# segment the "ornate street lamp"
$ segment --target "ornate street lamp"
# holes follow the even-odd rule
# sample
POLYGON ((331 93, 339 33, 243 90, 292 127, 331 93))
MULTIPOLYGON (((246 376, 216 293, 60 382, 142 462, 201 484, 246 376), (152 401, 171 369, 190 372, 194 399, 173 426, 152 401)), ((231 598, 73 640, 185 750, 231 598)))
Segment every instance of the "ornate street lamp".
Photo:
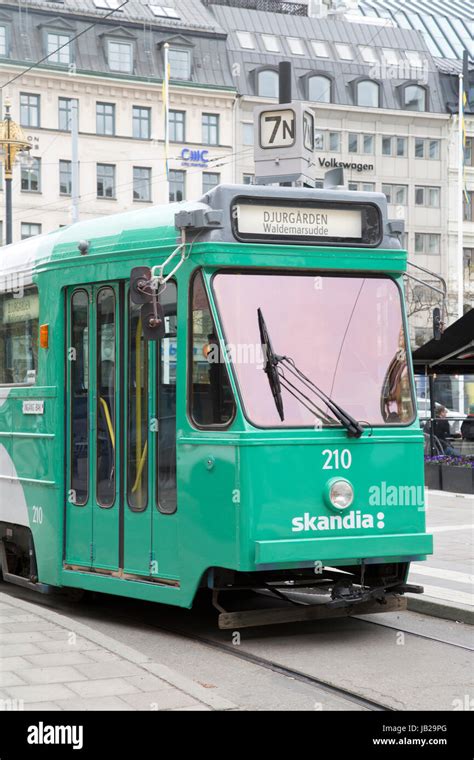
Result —
POLYGON ((6 212, 6 244, 12 243, 12 183, 13 167, 18 153, 31 150, 31 146, 27 140, 20 126, 12 120, 10 112, 11 105, 9 101, 5 101, 5 117, 3 121, 0 121, 0 159, 4 165, 6 212))

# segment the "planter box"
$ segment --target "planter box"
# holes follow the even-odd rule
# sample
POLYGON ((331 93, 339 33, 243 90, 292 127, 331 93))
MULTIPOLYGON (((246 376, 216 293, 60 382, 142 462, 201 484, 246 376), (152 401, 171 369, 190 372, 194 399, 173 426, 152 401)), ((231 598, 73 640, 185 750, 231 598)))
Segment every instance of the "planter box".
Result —
POLYGON ((449 465, 441 464, 441 477, 443 490, 453 492, 469 494, 474 494, 474 468, 470 467, 461 467, 453 465, 449 465))
POLYGON ((424 468, 425 478, 425 486, 430 489, 438 490, 442 490, 441 469, 441 464, 434 462, 425 462, 424 468))

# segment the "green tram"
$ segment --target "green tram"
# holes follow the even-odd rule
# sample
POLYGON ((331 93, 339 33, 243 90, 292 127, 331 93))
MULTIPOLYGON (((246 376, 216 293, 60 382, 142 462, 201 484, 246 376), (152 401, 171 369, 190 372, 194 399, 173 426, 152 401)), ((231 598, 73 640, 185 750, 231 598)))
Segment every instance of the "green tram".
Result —
POLYGON ((3 579, 45 592, 53 588, 93 590, 190 608, 199 589, 211 589, 222 627, 403 608, 405 591, 421 591, 406 584, 409 563, 432 553, 432 537, 426 533, 423 480, 423 437, 417 418, 402 282, 408 253, 400 248, 396 223, 388 222, 384 195, 331 189, 220 185, 198 201, 149 208, 83 222, 3 248, 0 255, 0 554, 3 579), (265 611, 240 609, 232 590, 265 589, 265 611), (298 589, 310 587, 314 604, 298 603, 298 589), (272 595, 279 596, 274 608, 267 606, 272 595), (295 596, 289 608, 280 598, 295 596))

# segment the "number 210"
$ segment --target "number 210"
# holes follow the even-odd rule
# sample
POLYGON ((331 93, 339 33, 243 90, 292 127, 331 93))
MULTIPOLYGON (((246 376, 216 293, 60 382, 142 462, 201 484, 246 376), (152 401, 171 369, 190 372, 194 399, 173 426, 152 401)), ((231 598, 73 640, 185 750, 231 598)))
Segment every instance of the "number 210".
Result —
POLYGON ((322 451, 322 456, 326 456, 326 460, 322 468, 328 470, 344 468, 347 469, 351 468, 352 458, 351 452, 347 449, 340 451, 336 449, 334 450, 326 449, 322 451))

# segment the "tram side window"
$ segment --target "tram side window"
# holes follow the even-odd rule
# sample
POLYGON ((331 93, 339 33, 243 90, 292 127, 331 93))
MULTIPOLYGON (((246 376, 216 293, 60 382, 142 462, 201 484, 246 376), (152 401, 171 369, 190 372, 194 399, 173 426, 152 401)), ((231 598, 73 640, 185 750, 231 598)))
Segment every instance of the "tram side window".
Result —
POLYGON ((115 309, 115 294, 113 288, 105 287, 100 290, 97 297, 97 433, 97 502, 103 507, 112 507, 115 501, 115 482, 116 474, 115 470, 116 410, 116 332, 115 309))
POLYGON ((176 511, 177 505, 176 456, 176 378, 177 344, 177 290, 175 282, 169 282, 164 290, 160 295, 160 302, 163 307, 165 315, 165 336, 157 346, 158 366, 158 394, 157 411, 158 427, 157 470, 158 474, 157 485, 158 490, 157 495, 158 507, 161 512, 170 514, 176 511))
POLYGON ((140 313, 142 308, 129 301, 128 338, 128 399, 127 432, 128 447, 127 454, 127 486, 128 504, 133 511, 142 511, 146 509, 148 500, 148 343, 144 338, 140 313))
POLYGON ((190 362, 191 383, 191 396, 190 405, 192 418, 196 424, 202 427, 226 425, 233 418, 235 409, 233 395, 226 366, 219 345, 215 326, 212 316, 202 276, 200 272, 192 280, 192 312, 191 316, 192 324, 192 338, 190 362))
POLYGON ((34 286, 22 292, 11 292, 0 295, 0 385, 16 385, 35 384, 38 366, 38 336, 39 314, 39 300, 38 291, 34 286))
POLYGON ((89 486, 89 433, 88 429, 89 409, 89 297, 86 291, 81 290, 74 292, 71 302, 70 365, 71 432, 70 475, 70 487, 74 497, 74 503, 79 506, 85 505, 88 500, 89 486))

